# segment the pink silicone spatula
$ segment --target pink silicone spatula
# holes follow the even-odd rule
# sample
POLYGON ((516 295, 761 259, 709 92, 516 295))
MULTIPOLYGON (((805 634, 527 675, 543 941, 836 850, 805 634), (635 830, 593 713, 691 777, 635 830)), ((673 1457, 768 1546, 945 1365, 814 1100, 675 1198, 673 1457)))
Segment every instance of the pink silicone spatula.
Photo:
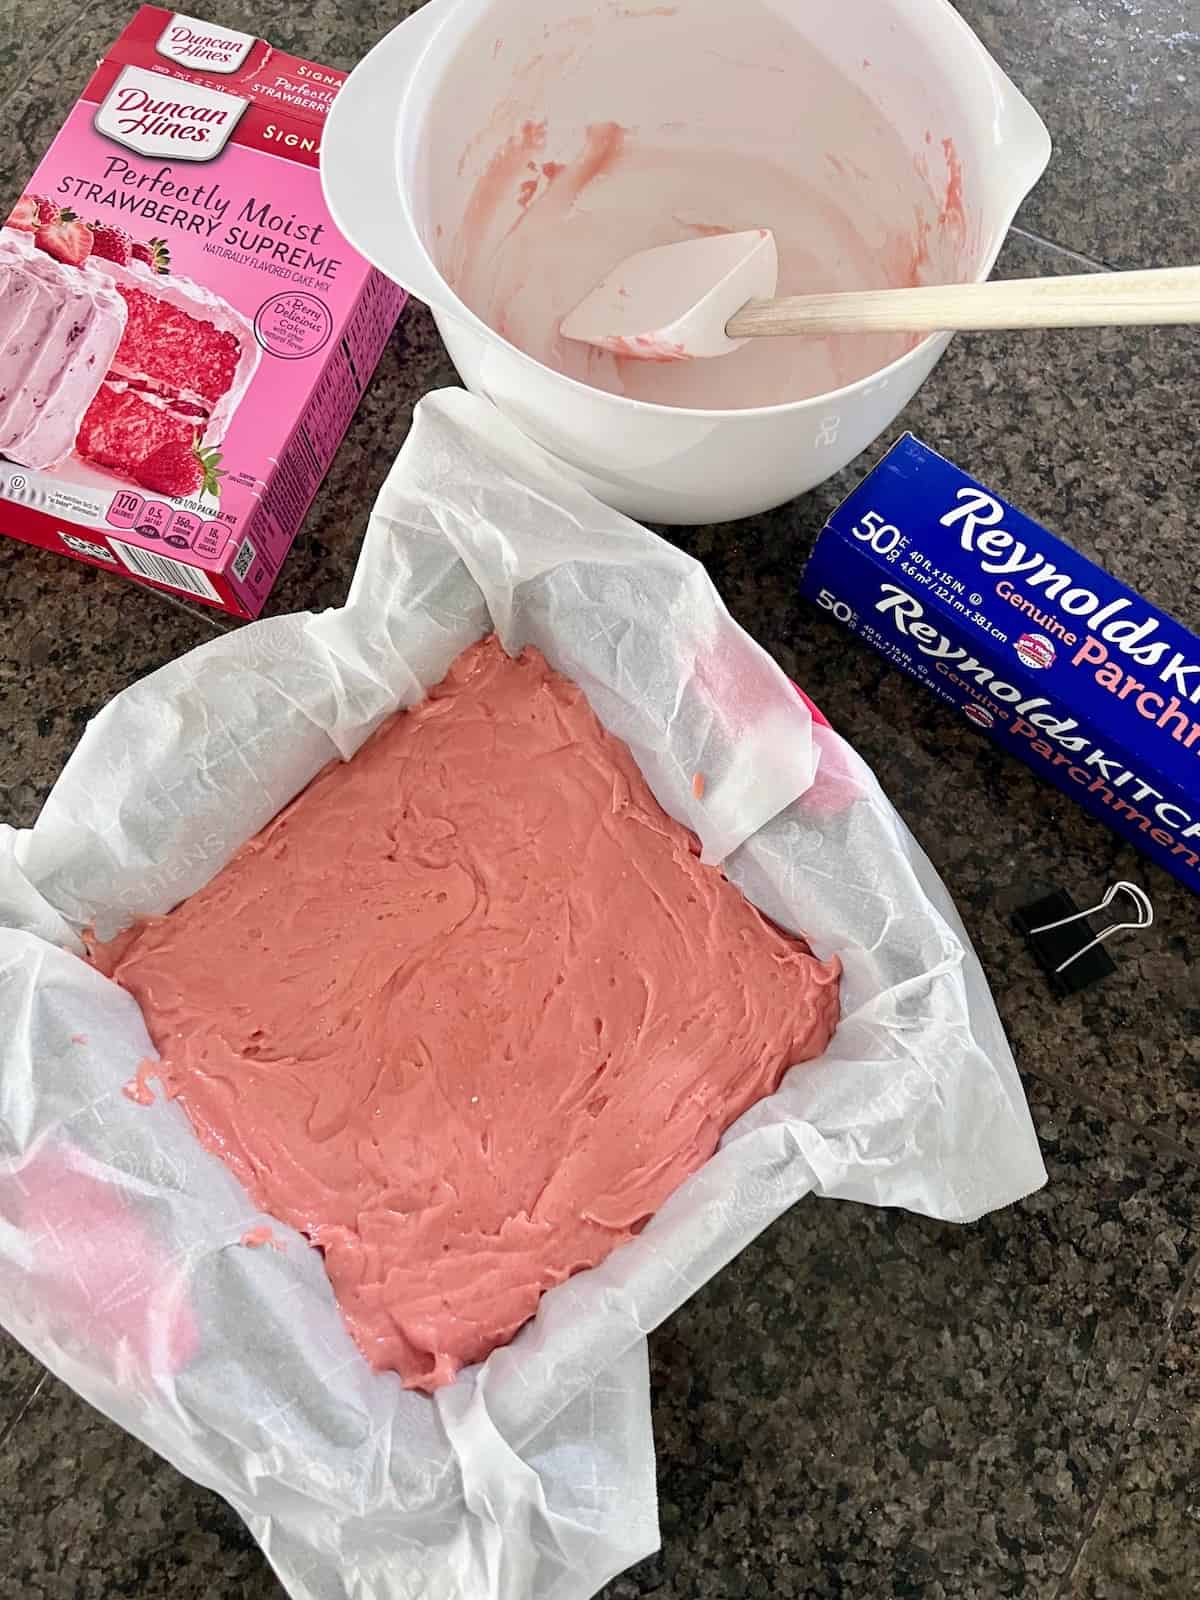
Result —
POLYGON ((1200 266, 1044 278, 833 293, 775 298, 779 264, 771 231, 757 229, 679 242, 639 252, 623 260, 561 322, 563 335, 624 356, 659 362, 719 356, 737 350, 750 338, 866 332, 918 332, 1200 322, 1200 266))

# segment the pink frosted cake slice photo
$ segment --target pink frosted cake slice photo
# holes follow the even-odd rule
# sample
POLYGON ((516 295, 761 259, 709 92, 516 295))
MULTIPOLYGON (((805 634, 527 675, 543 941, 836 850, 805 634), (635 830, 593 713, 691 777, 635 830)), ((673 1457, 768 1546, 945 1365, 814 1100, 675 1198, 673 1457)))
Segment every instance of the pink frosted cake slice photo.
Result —
POLYGON ((75 448, 87 460, 129 476, 155 450, 168 443, 191 444, 198 432, 203 446, 220 444, 258 366, 261 353, 250 321, 205 286, 175 275, 160 276, 144 269, 92 257, 85 269, 107 277, 128 309, 124 332, 106 377, 82 419, 75 448))
POLYGON ((6 226, 0 229, 0 453, 29 468, 56 467, 71 454, 81 420, 99 392, 121 342, 127 319, 126 303, 108 277, 59 262, 35 246, 32 235, 6 226))
POLYGON ((38 247, 31 233, 8 226, 0 229, 0 453, 27 467, 44 469, 60 465, 74 451, 83 459, 132 479, 140 463, 163 445, 220 444, 262 356, 250 321, 207 288, 188 279, 92 256, 79 265, 59 261, 38 247))

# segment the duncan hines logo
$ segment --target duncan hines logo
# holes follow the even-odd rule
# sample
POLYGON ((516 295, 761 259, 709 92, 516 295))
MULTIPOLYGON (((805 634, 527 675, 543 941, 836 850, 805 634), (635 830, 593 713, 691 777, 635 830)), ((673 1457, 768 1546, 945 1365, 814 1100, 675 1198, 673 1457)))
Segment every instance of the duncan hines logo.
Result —
POLYGON ((183 14, 175 14, 156 43, 156 53, 179 64, 202 70, 225 74, 234 72, 241 66, 255 41, 254 36, 220 27, 183 14))
POLYGON ((212 160, 221 152, 249 102, 216 89, 130 66, 125 67, 94 116, 94 127, 104 137, 148 157, 200 162, 212 160))
POLYGON ((1159 680, 1192 703, 1200 703, 1200 661, 1191 660, 1164 639, 1154 637, 1161 627, 1158 618, 1127 614, 1136 606, 1136 597, 1122 596, 1104 603, 1093 590, 1076 582, 1072 573, 1059 568, 1001 526, 1005 508, 991 495, 971 485, 957 490, 957 504, 940 518, 940 526, 957 529, 962 549, 979 557, 980 569, 992 576, 1019 577, 1022 590, 1040 591, 1072 618, 1085 620, 1086 629, 1144 668, 1156 668, 1159 680))

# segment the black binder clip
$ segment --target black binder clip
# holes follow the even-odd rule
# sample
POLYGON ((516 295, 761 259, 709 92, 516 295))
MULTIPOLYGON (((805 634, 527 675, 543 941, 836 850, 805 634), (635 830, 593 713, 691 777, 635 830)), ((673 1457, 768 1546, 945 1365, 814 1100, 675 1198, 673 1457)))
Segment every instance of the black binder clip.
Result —
POLYGON ((1066 891, 1056 890, 1015 911, 1013 921, 1026 940, 1055 992, 1062 997, 1075 993, 1109 976, 1117 967, 1102 944, 1113 934, 1121 930, 1148 928, 1154 921, 1153 905, 1145 891, 1133 883, 1122 881, 1112 884, 1098 904, 1080 911, 1066 891), (1107 909, 1121 891, 1132 899, 1137 913, 1136 919, 1112 923, 1096 934, 1088 919, 1107 909))

